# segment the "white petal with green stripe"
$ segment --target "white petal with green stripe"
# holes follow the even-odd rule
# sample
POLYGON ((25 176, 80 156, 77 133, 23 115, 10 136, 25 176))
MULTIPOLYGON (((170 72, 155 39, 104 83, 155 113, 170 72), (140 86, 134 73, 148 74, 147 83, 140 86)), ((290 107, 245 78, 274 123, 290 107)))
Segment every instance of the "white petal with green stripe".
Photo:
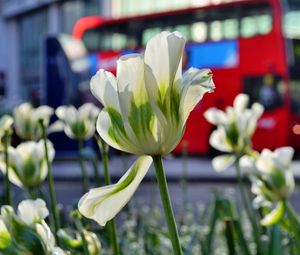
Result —
POLYGON ((117 214, 128 202, 131 198, 141 182, 148 170, 152 162, 152 158, 148 156, 140 156, 137 160, 119 181, 117 184, 115 184, 99 188, 92 189, 81 198, 78 204, 79 211, 86 217, 95 220, 99 224, 103 226, 117 214))

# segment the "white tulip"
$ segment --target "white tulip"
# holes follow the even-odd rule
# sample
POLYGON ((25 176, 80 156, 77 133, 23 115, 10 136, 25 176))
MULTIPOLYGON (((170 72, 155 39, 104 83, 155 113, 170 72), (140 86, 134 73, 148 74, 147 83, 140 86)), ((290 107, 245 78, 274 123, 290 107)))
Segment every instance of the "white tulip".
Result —
MULTIPOLYGON (((20 187, 24 187, 29 188, 36 187, 40 185, 46 177, 48 172, 47 164, 45 156, 44 144, 42 140, 38 142, 31 141, 22 143, 15 148, 11 147, 8 148, 9 162, 9 178, 11 182, 20 187)), ((51 142, 47 141, 48 152, 49 156, 49 161, 52 162, 54 158, 55 151, 51 142)), ((6 167, 5 162, 3 155, 0 155, 0 169, 5 175, 6 171, 6 167)))
POLYGON ((152 162, 151 156, 164 155, 172 151, 181 140, 189 114, 202 98, 206 92, 211 92, 214 88, 211 71, 207 69, 190 68, 182 77, 182 58, 185 42, 180 33, 162 32, 154 37, 147 43, 144 55, 134 54, 123 56, 117 61, 117 76, 101 69, 91 80, 91 90, 94 95, 102 104, 105 108, 100 112, 97 122, 97 132, 108 145, 123 151, 139 155, 150 155, 148 156, 140 156, 135 163, 120 180, 117 184, 91 190, 80 199, 78 206, 79 210, 85 217, 93 219, 101 225, 105 225, 110 220, 125 206, 141 182, 148 170, 152 162))
POLYGON ((236 156, 240 156, 248 152, 251 147, 251 139, 255 131, 257 125, 257 121, 263 113, 263 106, 258 103, 254 103, 250 109, 246 108, 248 104, 249 98, 246 94, 239 94, 235 99, 232 107, 227 107, 225 112, 222 111, 216 108, 209 108, 204 114, 205 118, 211 123, 217 126, 217 129, 212 132, 209 142, 214 148, 224 152, 230 153, 232 155, 224 155, 216 157, 212 162, 215 170, 220 171, 224 170, 235 162, 236 156))
POLYGON ((174 149, 181 139, 184 132, 186 121, 190 113, 206 92, 211 92, 214 88, 211 71, 207 69, 190 68, 182 77, 182 57, 185 41, 179 33, 162 32, 154 37, 147 43, 144 56, 140 54, 133 54, 122 56, 117 62, 117 78, 111 73, 101 69, 91 80, 91 90, 94 95, 102 104, 104 108, 100 113, 97 122, 97 131, 106 143, 117 149, 139 155, 165 155, 174 149))
POLYGON ((96 119, 99 113, 99 109, 95 105, 91 103, 86 103, 77 109, 73 106, 61 106, 56 109, 56 114, 59 119, 59 121, 55 123, 56 127, 60 125, 66 134, 68 136, 73 139, 81 140, 85 140, 91 138, 95 131, 95 127, 96 119))
POLYGON ((34 224, 35 223, 40 222, 46 218, 49 214, 49 212, 46 206, 46 203, 41 199, 32 200, 28 199, 29 200, 24 200, 18 205, 17 212, 19 217, 22 221, 28 225, 34 224))
POLYGON ((14 109, 14 114, 13 112, 15 129, 18 136, 25 140, 39 140, 42 136, 42 132, 41 128, 39 124, 39 120, 43 120, 44 126, 48 127, 50 120, 50 118, 54 111, 51 107, 45 105, 35 108, 33 108, 31 104, 27 103, 23 103, 14 109))
POLYGON ((5 133, 10 131, 13 123, 13 118, 11 116, 7 115, 3 115, 0 119, 0 153, 3 149, 4 150, 3 138, 5 135, 5 133))
POLYGON ((277 149, 273 152, 265 148, 258 156, 256 160, 248 156, 241 157, 240 163, 242 171, 252 172, 251 180, 252 182, 252 191, 256 196, 253 202, 254 207, 258 207, 271 206, 277 203, 276 208, 267 215, 265 217, 261 222, 265 225, 272 224, 279 220, 283 214, 284 210, 284 204, 283 202, 287 200, 293 191, 295 186, 293 173, 290 168, 290 164, 294 153, 294 149, 290 147, 282 147, 277 149))

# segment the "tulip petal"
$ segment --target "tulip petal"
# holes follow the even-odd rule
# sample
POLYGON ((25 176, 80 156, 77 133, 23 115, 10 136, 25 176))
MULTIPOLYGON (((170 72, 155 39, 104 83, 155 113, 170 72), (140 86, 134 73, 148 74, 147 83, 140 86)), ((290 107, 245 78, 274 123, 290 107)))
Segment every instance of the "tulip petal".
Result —
POLYGON ((181 78, 181 65, 182 57, 185 41, 183 37, 177 32, 172 33, 168 32, 162 32, 149 40, 146 46, 144 59, 145 63, 145 71, 146 87, 149 97, 154 101, 158 103, 162 106, 164 103, 165 99, 169 99, 166 95, 170 93, 170 90, 173 85, 177 84, 177 80, 181 78))
POLYGON ((46 203, 41 199, 32 200, 30 199, 26 199, 28 200, 24 200, 18 205, 17 212, 18 210, 18 215, 23 222, 29 225, 30 225, 36 222, 40 222, 40 221, 45 219, 49 214, 49 212, 46 206, 46 203))
POLYGON ((117 184, 115 184, 99 188, 92 189, 81 198, 78 204, 79 211, 86 217, 95 220, 99 224, 103 226, 117 214, 128 202, 138 187, 148 170, 152 162, 152 158, 149 156, 141 156, 122 177, 117 184))
POLYGON ((284 203, 280 201, 277 205, 275 209, 274 209, 269 213, 261 220, 261 224, 264 226, 270 226, 278 222, 282 217, 284 213, 285 209, 285 205, 284 203))
POLYGON ((236 112, 240 112, 246 109, 247 106, 249 102, 249 96, 245 94, 240 94, 238 95, 237 95, 233 103, 233 107, 236 112))
POLYGON ((231 166, 232 166, 236 159, 236 157, 232 155, 220 155, 222 156, 218 156, 214 158, 213 157, 212 163, 213 167, 217 172, 221 172, 227 169, 231 166))
POLYGON ((184 73, 182 82, 183 86, 181 93, 180 109, 183 114, 183 123, 185 123, 190 113, 202 98, 206 92, 211 92, 215 87, 212 79, 212 75, 210 69, 203 69, 191 68, 186 72, 184 73))
POLYGON ((95 120, 99 113, 99 109, 92 103, 86 103, 82 105, 78 108, 78 111, 81 119, 86 119, 84 118, 93 119, 95 120))
MULTIPOLYGON (((17 169, 19 169, 22 167, 21 160, 18 153, 16 149, 12 147, 10 147, 8 148, 9 166, 9 178, 10 182, 11 182, 17 186, 22 188, 23 186, 23 185, 18 174, 17 169)), ((6 166, 4 158, 4 154, 0 154, 0 170, 4 173, 2 174, 6 174, 6 166)))
POLYGON ((213 131, 209 139, 209 142, 212 147, 221 151, 226 152, 232 152, 232 147, 228 142, 227 138, 226 137, 226 132, 223 127, 220 126, 217 128, 218 129, 213 131))
POLYGON ((131 139, 130 141, 126 132, 121 114, 115 110, 108 108, 110 109, 105 109, 101 111, 98 117, 96 127, 99 134, 104 141, 110 146, 119 150, 135 154, 141 154, 139 149, 135 146, 131 139))
POLYGON ((294 149, 291 147, 283 147, 276 149, 274 152, 274 159, 280 166, 280 167, 284 168, 288 168, 292 160, 294 153, 294 149))
POLYGON ((100 69, 92 78, 90 84, 90 88, 93 95, 101 102, 104 107, 108 106, 118 110, 120 109, 117 90, 117 84, 115 76, 113 74, 102 69, 100 69))
POLYGON ((227 121, 227 117, 225 113, 222 111, 214 107, 210 108, 204 113, 204 117, 208 120, 207 121, 214 125, 219 125, 225 123, 227 121))
MULTIPOLYGON (((147 95, 145 87, 144 78, 144 62, 142 56, 138 54, 130 54, 120 58, 117 63, 118 65, 117 69, 118 85, 118 89, 120 105, 123 119, 125 124, 128 122, 130 126, 136 137, 141 139, 145 139, 145 136, 152 133, 154 120, 154 115, 150 104, 147 95)), ((128 128, 125 129, 129 132, 128 128)))

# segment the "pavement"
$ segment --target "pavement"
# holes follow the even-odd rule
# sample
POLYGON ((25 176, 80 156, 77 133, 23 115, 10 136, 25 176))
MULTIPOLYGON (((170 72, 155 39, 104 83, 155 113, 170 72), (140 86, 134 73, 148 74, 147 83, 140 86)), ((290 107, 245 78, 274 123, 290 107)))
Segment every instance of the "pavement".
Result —
MULTIPOLYGON (((235 169, 232 167, 222 172, 217 172, 212 168, 211 161, 212 158, 196 157, 190 157, 185 160, 179 157, 171 157, 171 156, 164 159, 164 164, 168 181, 171 182, 179 182, 184 174, 189 182, 236 182, 236 176, 235 169)), ((81 177, 81 173, 78 161, 74 158, 71 160, 55 160, 53 166, 53 172, 55 180, 60 181, 79 181, 81 177)), ((133 163, 136 158, 137 157, 125 155, 121 156, 112 156, 109 163, 110 173, 113 181, 117 181, 133 163)), ((291 166, 297 182, 300 182, 300 160, 293 160, 291 166)), ((155 177, 155 172, 150 168, 144 180, 146 182, 151 182, 155 177)), ((93 165, 86 161, 85 165, 87 169, 90 179, 93 180, 93 165)), ((99 160, 97 165, 100 176, 103 176, 102 165, 101 161, 99 160)))

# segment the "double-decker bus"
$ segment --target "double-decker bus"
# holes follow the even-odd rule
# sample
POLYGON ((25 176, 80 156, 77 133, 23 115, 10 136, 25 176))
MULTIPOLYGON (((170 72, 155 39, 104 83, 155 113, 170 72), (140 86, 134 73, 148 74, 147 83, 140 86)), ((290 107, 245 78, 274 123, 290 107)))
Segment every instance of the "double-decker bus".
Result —
POLYGON ((217 107, 223 109, 232 104, 234 97, 240 93, 247 93, 250 97, 250 103, 259 102, 265 106, 265 113, 259 121, 257 130, 253 139, 254 148, 259 150, 266 147, 272 149, 281 146, 290 145, 296 148, 300 148, 300 35, 297 31, 297 21, 300 25, 300 8, 299 1, 288 0, 284 1, 276 0, 234 0, 216 4, 209 4, 202 6, 138 16, 106 19, 98 16, 81 18, 76 24, 73 31, 73 37, 83 40, 88 50, 93 74, 100 68, 115 72, 116 66, 116 61, 121 55, 133 52, 142 52, 145 45, 149 38, 163 30, 180 31, 187 40, 183 68, 187 68, 191 66, 199 68, 208 67, 212 69, 216 86, 215 92, 207 96, 197 106, 189 117, 183 139, 175 151, 180 153, 184 139, 186 141, 188 153, 201 154, 209 152, 210 148, 208 140, 213 128, 203 117, 203 113, 210 107, 217 107), (286 33, 284 27, 284 21, 289 26, 286 33))

